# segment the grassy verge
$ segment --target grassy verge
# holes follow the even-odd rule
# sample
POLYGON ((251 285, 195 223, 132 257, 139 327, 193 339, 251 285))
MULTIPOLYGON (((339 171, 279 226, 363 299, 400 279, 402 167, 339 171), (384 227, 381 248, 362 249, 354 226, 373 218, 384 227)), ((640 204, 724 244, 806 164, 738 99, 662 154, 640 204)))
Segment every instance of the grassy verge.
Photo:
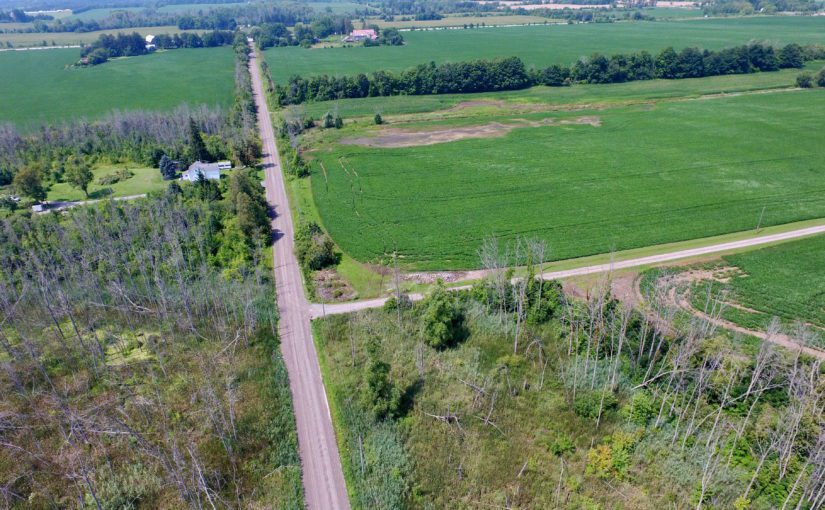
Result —
POLYGON ((354 495, 355 485, 354 473, 352 464, 348 430, 345 426, 340 407, 340 402, 342 397, 341 390, 335 383, 335 378, 331 375, 325 348, 325 339, 320 330, 320 325, 318 321, 313 321, 312 325, 313 341, 315 342, 322 379, 324 384, 337 442, 348 495, 351 505, 355 499, 354 495))

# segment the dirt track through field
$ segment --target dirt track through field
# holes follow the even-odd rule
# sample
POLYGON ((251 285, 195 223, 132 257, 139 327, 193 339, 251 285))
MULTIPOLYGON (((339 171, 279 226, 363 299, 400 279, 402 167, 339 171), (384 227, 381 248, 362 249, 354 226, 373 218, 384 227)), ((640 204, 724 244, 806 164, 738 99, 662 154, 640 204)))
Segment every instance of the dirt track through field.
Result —
POLYGON ((753 336, 777 345, 784 347, 794 352, 798 351, 810 356, 825 360, 825 350, 804 346, 794 340, 791 336, 781 332, 773 333, 751 330, 740 326, 732 322, 719 318, 712 317, 704 312, 694 308, 690 302, 689 293, 680 294, 674 287, 667 295, 668 300, 675 305, 687 312, 708 322, 725 329, 747 335, 753 336))
POLYGON ((296 422, 306 508, 314 510, 346 510, 350 507, 330 412, 310 326, 309 304, 305 296, 301 273, 294 252, 294 229, 270 117, 256 56, 254 50, 249 63, 261 137, 263 143, 266 197, 272 212, 273 254, 279 317, 278 326, 282 352, 287 369, 296 422))
POLYGON ((423 130, 407 130, 396 128, 387 128, 382 130, 376 136, 372 136, 342 139, 340 143, 346 145, 355 145, 378 148, 396 148, 422 146, 459 141, 457 140, 503 137, 511 131, 518 128, 572 125, 589 125, 595 127, 601 126, 601 119, 596 116, 586 116, 570 119, 559 119, 549 118, 538 121, 532 121, 524 119, 511 119, 510 123, 494 122, 480 125, 450 128, 423 130))

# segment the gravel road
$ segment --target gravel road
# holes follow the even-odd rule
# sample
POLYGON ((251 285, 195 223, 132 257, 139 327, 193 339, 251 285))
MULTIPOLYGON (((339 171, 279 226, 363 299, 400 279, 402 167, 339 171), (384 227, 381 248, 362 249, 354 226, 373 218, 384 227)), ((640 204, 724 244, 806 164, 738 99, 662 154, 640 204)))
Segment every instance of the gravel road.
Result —
MULTIPOLYGON (((560 271, 546 272, 541 275, 545 279, 560 279, 577 276, 607 272, 622 269, 657 264, 704 255, 725 252, 738 249, 825 233, 825 224, 776 234, 760 236, 742 240, 671 252, 609 263, 595 265, 560 271)), ((387 298, 378 298, 369 300, 329 304, 311 304, 311 313, 313 318, 335 314, 350 313, 355 311, 383 306, 387 298)), ((411 294, 410 298, 414 301, 422 299, 422 294, 411 294)), ((468 286, 453 287, 452 290, 460 290, 468 288, 468 286)), ((483 276, 483 272, 475 272, 474 276, 483 276)))
POLYGON ((315 510, 333 510, 350 508, 331 417, 310 326, 309 304, 305 296, 299 266, 293 250, 294 242, 293 225, 270 116, 265 99, 257 58, 253 55, 250 61, 253 89, 258 111, 259 128, 263 144, 266 196, 274 215, 272 222, 274 267, 279 314, 279 329, 282 351, 288 373, 296 421, 306 507, 315 510))

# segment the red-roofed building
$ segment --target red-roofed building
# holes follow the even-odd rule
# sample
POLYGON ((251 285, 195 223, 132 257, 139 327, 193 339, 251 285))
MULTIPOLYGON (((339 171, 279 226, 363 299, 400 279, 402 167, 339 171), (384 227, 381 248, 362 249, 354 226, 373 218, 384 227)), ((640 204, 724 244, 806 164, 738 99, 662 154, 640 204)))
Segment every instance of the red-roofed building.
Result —
POLYGON ((363 30, 354 30, 347 36, 342 40, 345 42, 357 42, 367 40, 376 40, 378 37, 374 29, 365 29, 363 30))

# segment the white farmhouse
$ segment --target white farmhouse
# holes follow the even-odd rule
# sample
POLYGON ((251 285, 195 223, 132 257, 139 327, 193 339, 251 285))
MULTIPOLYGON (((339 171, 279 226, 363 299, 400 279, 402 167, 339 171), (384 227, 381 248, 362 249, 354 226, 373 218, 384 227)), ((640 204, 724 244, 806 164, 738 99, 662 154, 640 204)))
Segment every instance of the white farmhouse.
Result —
POLYGON ((217 164, 221 171, 222 170, 230 170, 232 169, 232 165, 231 161, 227 160, 222 160, 224 161, 218 161, 217 164))
POLYGON ((197 182, 202 174, 204 179, 211 180, 215 180, 220 179, 221 173, 221 169, 218 163, 208 163, 197 161, 188 167, 188 169, 182 173, 181 180, 193 182, 197 182))

